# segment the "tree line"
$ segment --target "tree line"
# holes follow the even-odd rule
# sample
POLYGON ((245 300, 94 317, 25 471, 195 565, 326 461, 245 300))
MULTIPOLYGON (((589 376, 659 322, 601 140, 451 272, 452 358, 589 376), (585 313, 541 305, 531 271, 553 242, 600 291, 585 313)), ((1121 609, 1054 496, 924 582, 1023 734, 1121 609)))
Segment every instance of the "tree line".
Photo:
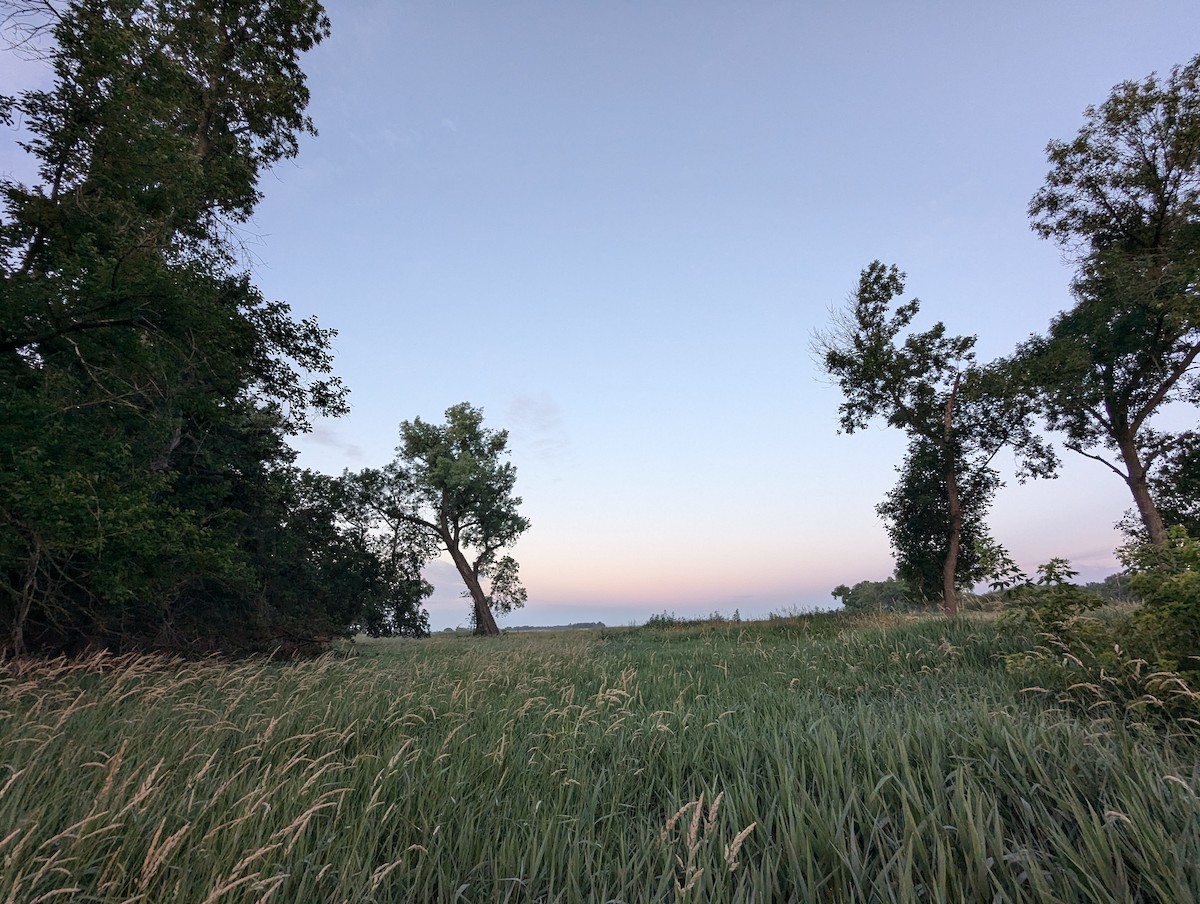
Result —
POLYGON ((1019 479, 1053 476, 1061 463, 1038 427, 1060 434, 1064 448, 1103 465, 1126 485, 1137 515, 1125 525, 1135 539, 1156 547, 1169 543, 1171 525, 1196 535, 1200 513, 1200 432, 1157 429, 1154 416, 1173 403, 1200 403, 1200 382, 1194 369, 1200 352, 1200 56, 1167 74, 1119 84, 1101 105, 1088 108, 1076 138, 1047 145, 1050 171, 1028 206, 1033 230, 1056 243, 1074 261, 1073 306, 1054 317, 1045 333, 1033 335, 1008 356, 982 365, 974 357, 975 336, 950 336, 941 322, 922 332, 911 329, 920 302, 903 300, 905 274, 876 260, 864 269, 848 305, 814 341, 822 364, 844 394, 839 410, 841 431, 852 434, 878 419, 907 433, 908 447, 897 484, 878 507, 896 555, 898 581, 919 598, 940 600, 951 615, 957 610, 957 593, 990 576, 1003 583, 1017 573, 1010 558, 988 533, 985 517, 1001 480, 993 462, 1005 447, 1017 457, 1019 479))
MULTIPOLYGON (((0 120, 23 129, 19 143, 37 168, 34 183, 0 182, 0 656, 69 653, 88 647, 234 652, 302 649, 362 630, 376 635, 429 633, 422 566, 435 554, 447 554, 462 577, 475 631, 497 633, 496 616, 525 603, 511 546, 530 524, 521 514, 504 431, 484 427, 482 411, 464 402, 446 409, 444 422, 404 421, 393 463, 335 477, 299 468, 288 438, 348 409, 347 390, 333 372, 332 330, 261 294, 246 268, 238 234, 261 198, 262 173, 298 153, 300 136, 315 133, 301 57, 329 35, 329 19, 317 0, 233 0, 174 4, 151 0, 7 0, 3 25, 52 70, 52 86, 0 98, 0 120)), ((898 484, 880 505, 905 583, 954 612, 958 590, 1012 565, 985 525, 1001 450, 1015 451, 1021 476, 1050 477, 1060 464, 1038 426, 1062 433, 1066 449, 1099 461, 1127 483, 1142 533, 1152 545, 1167 542, 1169 524, 1200 527, 1200 433, 1159 431, 1150 422, 1166 404, 1200 400, 1193 369, 1200 347, 1196 292, 1200 262, 1200 62, 1199 57, 1165 77, 1121 84, 1099 108, 1089 108, 1075 140, 1049 144, 1050 174, 1029 205, 1033 228, 1074 256, 1073 305, 1004 359, 978 363, 973 336, 951 336, 942 324, 917 332, 918 301, 903 301, 905 274, 878 261, 863 270, 851 303, 818 342, 823 364, 842 389, 841 427, 852 433, 880 418, 910 437, 898 484)))
POLYGON ((302 649, 362 629, 374 634, 428 634, 422 565, 440 545, 453 557, 467 585, 480 631, 496 631, 492 610, 520 605, 524 598, 513 559, 500 554, 529 524, 518 515, 504 433, 483 428, 481 412, 465 404, 449 409, 445 425, 404 422, 395 464, 335 478, 298 468, 287 438, 310 429, 311 418, 347 412, 347 390, 332 372, 332 331, 258 291, 244 265, 238 232, 261 198, 260 178, 270 166, 297 155, 301 135, 315 134, 300 57, 329 35, 329 19, 316 0, 234 0, 177 4, 148 0, 73 0, 67 3, 18 1, 4 4, 8 34, 52 69, 52 87, 0 98, 0 118, 25 130, 20 144, 37 167, 34 185, 5 177, 0 188, 0 655, 71 653, 86 647, 240 652, 302 649))

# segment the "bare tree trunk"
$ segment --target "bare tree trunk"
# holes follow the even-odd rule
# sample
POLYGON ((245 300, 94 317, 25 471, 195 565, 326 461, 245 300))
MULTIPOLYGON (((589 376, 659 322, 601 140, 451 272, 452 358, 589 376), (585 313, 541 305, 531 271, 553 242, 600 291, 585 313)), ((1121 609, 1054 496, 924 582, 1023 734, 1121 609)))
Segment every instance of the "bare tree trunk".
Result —
POLYGON ((477 575, 453 539, 447 536, 443 538, 454 562, 469 591, 473 602, 476 626, 474 631, 478 635, 496 636, 500 633, 477 575))
POLYGON ((1117 441, 1125 468, 1124 478, 1137 506, 1140 517, 1146 529, 1151 544, 1159 545, 1165 543, 1167 539, 1166 529, 1160 513, 1152 497, 1147 478, 1147 466, 1142 462, 1132 436, 1123 436, 1117 441))
POLYGON ((943 452, 945 456, 948 510, 950 522, 948 543, 943 569, 943 601, 947 616, 954 617, 958 611, 956 584, 957 560, 960 552, 962 521, 961 505, 958 492, 956 466, 952 439, 953 413, 962 374, 956 376, 954 384, 945 406, 943 417, 943 452))

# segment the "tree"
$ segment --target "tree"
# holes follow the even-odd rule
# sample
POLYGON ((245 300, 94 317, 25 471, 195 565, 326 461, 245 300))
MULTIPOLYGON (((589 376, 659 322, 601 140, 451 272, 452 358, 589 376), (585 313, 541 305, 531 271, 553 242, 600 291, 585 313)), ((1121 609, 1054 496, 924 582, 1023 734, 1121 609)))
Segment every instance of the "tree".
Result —
POLYGON ((1132 543, 1118 551, 1129 578, 1129 589, 1143 604, 1132 620, 1141 635, 1154 649, 1154 657, 1165 668, 1189 673, 1189 677, 1200 677, 1200 540, 1190 537, 1180 526, 1168 530, 1167 542, 1159 544, 1132 543))
MULTIPOLYGON (((900 304, 889 314, 893 301, 904 292, 904 273, 876 261, 863 271, 848 309, 836 315, 832 330, 817 336, 815 345, 827 372, 835 379, 845 398, 839 407, 841 430, 849 434, 865 428, 876 416, 907 433, 926 467, 932 465, 940 475, 945 494, 941 595, 948 614, 957 613, 956 588, 960 578, 959 561, 964 535, 963 492, 987 485, 982 476, 999 450, 1009 445, 1020 455, 1021 475, 1048 476, 1056 466, 1052 452, 1032 430, 1030 405, 1011 389, 1005 361, 985 368, 976 366, 973 351, 976 337, 948 336, 942 322, 923 332, 907 331, 920 306, 916 299, 900 304)), ((969 511, 979 504, 973 498, 968 504, 969 511)))
POLYGON ((373 636, 427 636, 428 616, 419 606, 432 589, 410 567, 407 555, 389 555, 359 506, 352 480, 293 469, 273 475, 279 489, 265 494, 266 501, 278 509, 247 520, 251 587, 270 606, 271 624, 267 626, 276 645, 285 637, 292 648, 315 647, 357 628, 373 636))
POLYGON ((360 628, 371 637, 400 636, 425 636, 429 634, 428 613, 419 607, 434 589, 422 576, 422 567, 437 552, 430 537, 399 514, 404 504, 391 496, 394 488, 385 471, 367 469, 357 473, 345 472, 338 481, 341 516, 363 547, 369 551, 379 568, 378 589, 365 599, 360 616, 360 628))
POLYGON ((1195 431, 1186 431, 1176 436, 1171 448, 1156 463, 1155 469, 1149 476, 1150 489, 1163 521, 1169 527, 1182 527, 1192 538, 1200 538, 1200 435, 1195 431))
MULTIPOLYGON (((952 540, 948 490, 943 455, 936 445, 923 437, 911 438, 903 464, 898 469, 899 481, 875 509, 884 520, 896 561, 896 577, 909 587, 913 597, 920 600, 937 599, 944 591, 944 566, 952 540)), ((960 529, 954 579, 956 590, 969 589, 989 575, 982 553, 994 545, 986 523, 986 517, 996 490, 1002 485, 998 473, 986 464, 963 461, 961 455, 952 468, 959 484, 960 529)))
POLYGON ((407 526, 417 531, 411 542, 431 541, 449 553, 472 601, 472 617, 476 634, 499 635, 492 609, 504 613, 523 605, 527 595, 519 580, 517 561, 501 552, 512 545, 529 526, 529 521, 517 513, 522 500, 514 495, 516 468, 502 459, 507 453, 507 431, 484 429, 482 411, 464 402, 446 409, 444 425, 429 424, 418 418, 400 424, 401 442, 396 459, 383 470, 364 472, 360 478, 365 496, 395 532, 407 526), (483 581, 490 583, 487 593, 483 581))
POLYGON ((1103 105, 1085 110, 1085 122, 1073 142, 1053 141, 1046 148, 1052 168, 1029 206, 1034 231, 1055 241, 1076 258, 1075 307, 1055 317, 1046 335, 1033 337, 1018 350, 1025 376, 1037 392, 1049 426, 1066 434, 1066 448, 1104 464, 1127 484, 1151 543, 1166 542, 1166 530, 1147 478, 1157 460, 1171 452, 1180 438, 1151 429, 1152 418, 1172 401, 1197 402, 1200 392, 1193 370, 1200 349, 1200 60, 1199 56, 1161 80, 1156 76, 1117 85, 1103 105))
POLYGON ((289 594, 271 574, 283 561, 264 550, 288 548, 297 567, 314 552, 292 528, 289 543, 273 547, 294 511, 296 480, 286 434, 307 429, 310 411, 333 415, 345 411, 345 390, 331 373, 330 331, 293 316, 285 304, 265 299, 238 265, 237 227, 251 216, 262 170, 296 153, 298 134, 312 131, 299 57, 328 34, 328 20, 316 0, 247 0, 169 4, 147 0, 77 0, 61 7, 35 2, 8 4, 36 20, 49 36, 54 86, 0 103, 19 112, 30 137, 22 146, 38 161, 39 185, 0 181, 0 450, 0 614, 7 652, 71 650, 86 644, 123 647, 270 648, 295 633, 321 635, 345 629, 343 602, 321 610, 289 594))
POLYGON ((921 599, 906 582, 895 577, 880 581, 861 581, 852 586, 840 585, 832 591, 832 596, 840 600, 845 610, 860 612, 883 611, 904 611, 920 604, 921 599))

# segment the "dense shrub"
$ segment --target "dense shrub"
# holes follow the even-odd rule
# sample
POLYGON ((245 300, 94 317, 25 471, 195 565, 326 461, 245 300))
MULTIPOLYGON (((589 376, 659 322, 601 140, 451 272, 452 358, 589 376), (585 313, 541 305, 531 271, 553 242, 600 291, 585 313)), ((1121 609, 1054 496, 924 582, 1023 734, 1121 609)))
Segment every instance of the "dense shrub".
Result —
POLYGON ((1155 661, 1164 667, 1200 677, 1200 541, 1192 538, 1181 528, 1172 528, 1165 544, 1133 544, 1121 549, 1121 557, 1129 572, 1130 589, 1143 603, 1132 620, 1141 641, 1155 661))
POLYGON ((1038 568, 1039 579, 1007 590, 1011 606, 1005 623, 1034 627, 1039 642, 1028 652, 1006 656, 1009 669, 1036 674, 1045 691, 1056 694, 1060 702, 1076 707, 1097 718, 1190 733, 1200 731, 1200 695, 1195 688, 1196 671, 1184 672, 1188 649, 1195 651, 1194 615, 1200 594, 1191 590, 1199 554, 1194 541, 1178 536, 1167 548, 1139 545, 1123 552, 1131 572, 1128 583, 1132 592, 1153 594, 1157 600, 1134 608, 1112 608, 1098 612, 1108 601, 1090 587, 1081 587, 1069 581, 1076 573, 1065 560, 1056 559, 1038 568))
POLYGON ((869 611, 902 611, 929 606, 926 602, 907 582, 891 577, 883 581, 861 581, 850 587, 841 584, 832 591, 832 596, 840 600, 845 610, 862 612, 869 611))

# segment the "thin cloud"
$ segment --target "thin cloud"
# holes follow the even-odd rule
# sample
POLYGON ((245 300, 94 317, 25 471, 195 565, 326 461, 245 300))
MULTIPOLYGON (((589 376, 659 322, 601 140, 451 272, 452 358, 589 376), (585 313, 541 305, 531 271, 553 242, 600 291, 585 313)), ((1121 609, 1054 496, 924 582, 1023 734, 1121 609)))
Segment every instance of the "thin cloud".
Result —
POLYGON ((570 439, 558 404, 547 395, 518 395, 510 401, 505 414, 505 424, 510 430, 514 443, 539 460, 554 460, 566 457, 571 451, 570 439))
POLYGON ((367 454, 361 446, 343 439, 337 430, 323 424, 319 423, 314 425, 311 431, 305 435, 305 439, 313 444, 338 451, 351 461, 358 463, 365 463, 367 459, 367 454))

